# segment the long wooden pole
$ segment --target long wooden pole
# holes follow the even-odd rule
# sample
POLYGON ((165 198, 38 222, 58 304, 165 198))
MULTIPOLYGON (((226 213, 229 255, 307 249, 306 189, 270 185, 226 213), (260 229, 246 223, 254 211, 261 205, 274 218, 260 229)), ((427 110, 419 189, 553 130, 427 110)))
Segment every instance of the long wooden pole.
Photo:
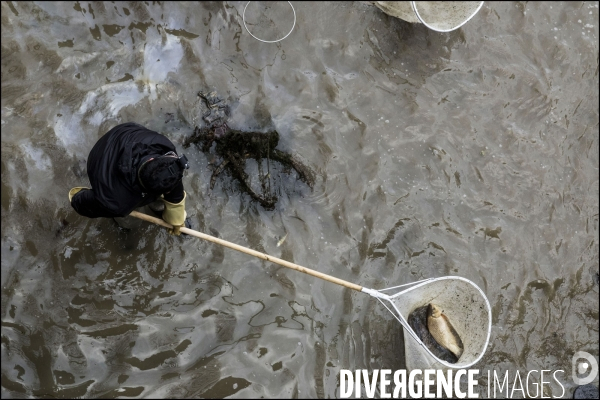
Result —
MULTIPOLYGON (((212 236, 187 228, 181 226, 180 232, 206 240, 250 255, 255 257, 281 265, 288 268, 296 270, 321 279, 359 291, 363 291, 363 287, 353 283, 325 274, 284 260, 276 257, 271 256, 212 236)), ((133 210, 129 215, 168 228, 172 229, 173 227, 162 219, 156 218, 133 210)))

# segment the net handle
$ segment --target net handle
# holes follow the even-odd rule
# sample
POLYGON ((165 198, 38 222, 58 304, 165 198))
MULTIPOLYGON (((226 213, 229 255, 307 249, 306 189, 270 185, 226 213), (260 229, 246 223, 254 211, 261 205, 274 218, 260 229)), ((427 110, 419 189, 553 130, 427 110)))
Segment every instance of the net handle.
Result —
MULTIPOLYGON (((357 291, 363 291, 363 287, 359 285, 310 269, 291 262, 256 251, 246 247, 241 246, 189 228, 181 227, 180 232, 203 239, 258 258, 316 277, 357 291)), ((148 222, 149 222, 171 229, 174 227, 161 219, 142 213, 133 210, 129 215, 148 222)))

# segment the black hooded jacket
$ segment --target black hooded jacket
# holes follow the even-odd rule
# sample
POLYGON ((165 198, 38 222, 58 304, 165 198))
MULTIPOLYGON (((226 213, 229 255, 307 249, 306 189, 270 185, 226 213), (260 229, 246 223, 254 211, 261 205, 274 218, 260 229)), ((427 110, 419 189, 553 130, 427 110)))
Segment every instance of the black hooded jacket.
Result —
MULTIPOLYGON (((92 190, 82 190, 74 196, 71 203, 73 207, 79 214, 90 218, 105 217, 124 217, 136 208, 150 203, 156 200, 161 194, 150 194, 145 192, 138 179, 138 171, 140 164, 151 156, 158 157, 170 151, 176 151, 174 144, 164 136, 135 123, 127 123, 116 126, 99 139, 90 152, 87 163, 87 170, 92 190)), ((184 197, 184 190, 181 179, 170 192, 164 195, 165 200, 174 203, 179 203, 184 197)))

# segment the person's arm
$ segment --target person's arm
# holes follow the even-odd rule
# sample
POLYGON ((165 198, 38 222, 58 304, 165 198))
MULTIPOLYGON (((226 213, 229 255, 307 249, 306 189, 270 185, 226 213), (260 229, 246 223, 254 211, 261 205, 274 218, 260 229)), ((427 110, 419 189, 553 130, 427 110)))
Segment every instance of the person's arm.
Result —
POLYGON ((175 187, 170 191, 166 193, 163 195, 165 200, 171 203, 177 204, 184 200, 184 189, 183 185, 182 180, 179 180, 175 187))
POLYGON ((186 195, 181 179, 178 183, 170 192, 163 195, 163 201, 165 205, 165 209, 162 216, 163 220, 170 224, 174 227, 171 233, 176 235, 180 234, 179 230, 184 224, 187 215, 185 209, 185 201, 186 195))

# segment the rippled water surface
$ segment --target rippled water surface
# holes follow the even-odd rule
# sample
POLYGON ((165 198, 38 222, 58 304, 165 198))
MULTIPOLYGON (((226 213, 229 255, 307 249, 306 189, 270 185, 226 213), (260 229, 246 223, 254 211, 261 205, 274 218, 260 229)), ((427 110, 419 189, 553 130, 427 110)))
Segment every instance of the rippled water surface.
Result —
MULTIPOLYGON (((70 187, 86 185, 85 159, 99 137, 118 123, 134 121, 165 134, 182 150, 182 143, 202 121, 198 91, 214 90, 232 106, 228 125, 236 129, 280 132, 279 149, 294 154, 314 170, 317 180, 312 191, 293 174, 278 170, 277 207, 269 212, 248 197, 226 172, 209 188, 214 159, 193 145, 185 150, 192 167, 183 181, 188 194, 187 209, 196 229, 376 290, 431 277, 460 274, 485 290, 493 309, 493 330, 487 353, 477 367, 483 371, 563 369, 567 397, 572 393, 571 356, 580 349, 598 356, 598 2, 488 3, 460 30, 441 34, 389 17, 366 2, 322 3, 293 2, 297 20, 292 33, 280 43, 263 43, 250 36, 241 21, 245 2, 182 3, 158 2, 2 2, 2 160, 2 335, 2 397, 339 397, 339 369, 397 369, 405 367, 402 329, 389 312, 369 296, 193 238, 172 238, 164 229, 141 221, 129 232, 121 231, 111 219, 87 219, 76 214, 66 199, 70 187)), ((251 32, 276 37, 289 31, 291 8, 276 10, 274 21, 255 11, 251 32)), ((557 397, 561 387, 546 386, 557 397)))

